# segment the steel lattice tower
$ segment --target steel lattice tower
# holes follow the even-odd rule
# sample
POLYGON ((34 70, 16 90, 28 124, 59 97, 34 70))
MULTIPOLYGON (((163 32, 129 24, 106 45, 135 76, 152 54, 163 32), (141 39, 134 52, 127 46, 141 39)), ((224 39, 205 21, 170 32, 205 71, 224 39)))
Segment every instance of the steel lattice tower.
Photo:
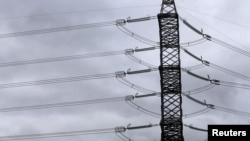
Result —
POLYGON ((158 14, 159 27, 160 33, 160 66, 159 68, 161 80, 161 124, 160 122, 162 132, 161 135, 161 141, 184 141, 183 135, 182 114, 182 99, 181 95, 182 91, 181 80, 180 54, 179 35, 179 24, 178 15, 174 1, 175 0, 163 0, 160 14, 158 14))

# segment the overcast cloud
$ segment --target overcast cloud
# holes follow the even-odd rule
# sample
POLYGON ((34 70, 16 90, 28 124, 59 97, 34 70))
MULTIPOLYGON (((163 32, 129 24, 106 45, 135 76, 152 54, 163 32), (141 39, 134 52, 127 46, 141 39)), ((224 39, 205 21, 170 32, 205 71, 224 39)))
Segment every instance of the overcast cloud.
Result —
MULTIPOLYGON (((161 0, 156 1, 150 0, 59 0, 0 0, 0 34, 31 30, 109 21, 113 21, 118 19, 137 18, 157 15, 160 10, 161 0), (31 15, 41 15, 49 13, 57 13, 86 10, 85 12, 29 17, 24 17, 31 15), (127 8, 137 6, 136 8, 127 8)), ((132 108, 124 102, 106 103, 58 108, 14 112, 0 113, 0 136, 4 136, 43 133, 112 128, 119 126, 127 126, 130 122, 132 126, 160 123, 160 119, 145 114, 132 108)), ((121 50, 137 47, 142 48, 149 46, 126 35, 114 26, 52 33, 12 38, 0 39, 0 62, 5 62, 82 54, 121 50)), ((246 50, 250 52, 250 43, 248 39, 250 32, 249 21, 250 23, 249 10, 250 1, 246 0, 175 0, 179 14, 193 25, 205 33, 246 50), (189 11, 193 18, 182 9, 183 7, 216 17, 221 17, 229 23, 212 17, 203 15, 193 11, 189 11)), ((0 108, 31 105, 106 98, 119 97, 128 95, 143 94, 122 84, 114 78, 102 79, 65 83, 5 89, 0 89, 1 93, 0 108)), ((108 73, 113 73, 117 71, 148 69, 132 61, 123 55, 57 62, 0 68, 0 84, 46 79, 108 73)), ((188 49, 193 53, 213 63, 245 75, 250 76, 249 58, 226 48, 221 47, 211 42, 206 42, 188 49)), ((224 107, 249 112, 249 101, 250 97, 248 89, 243 89, 220 86, 193 96, 202 101, 224 107)), ((205 114, 182 120, 186 124, 206 129, 208 124, 250 124, 250 118, 213 110, 205 114)), ((159 31, 157 19, 152 21, 128 24, 125 26, 138 34, 155 41, 159 41, 159 31)), ((151 90, 160 91, 160 85, 159 73, 157 71, 144 74, 125 76, 129 81, 151 90)), ((136 141, 160 141, 160 126, 148 129, 127 131, 125 135, 136 141)), ((66 141, 73 140, 114 141, 121 140, 113 133, 108 134, 64 137, 58 138, 36 139, 46 141, 66 141)), ((194 72, 205 77, 209 74, 210 78, 245 84, 250 83, 208 67, 206 67, 194 72)), ((147 109, 160 113, 160 97, 152 97, 151 98, 137 99, 133 102, 147 109)), ((208 83, 182 72, 183 90, 190 90, 207 84, 208 83)), ((184 136, 186 141, 202 141, 207 138, 207 134, 184 127, 184 136)), ((135 54, 141 59, 157 66, 159 65, 159 49, 151 52, 146 52, 135 54)), ((198 39, 199 36, 180 22, 181 43, 198 39)), ((195 112, 205 108, 183 97, 183 113, 186 114, 195 112)), ((181 51, 182 67, 192 66, 200 63, 181 51)))

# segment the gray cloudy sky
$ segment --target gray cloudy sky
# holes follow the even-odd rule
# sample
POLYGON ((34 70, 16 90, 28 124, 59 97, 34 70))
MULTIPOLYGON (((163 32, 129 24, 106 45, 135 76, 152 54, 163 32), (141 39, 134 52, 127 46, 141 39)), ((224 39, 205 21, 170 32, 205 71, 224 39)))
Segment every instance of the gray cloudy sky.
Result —
MULTIPOLYGON (((150 0, 84 0, 0 0, 0 34, 39 29, 99 22, 112 21, 129 17, 134 18, 157 15, 160 10, 161 0, 156 1, 150 0), (84 10, 78 13, 49 15, 45 16, 25 17, 31 15, 40 15, 48 13, 59 13, 84 10), (101 11, 99 9, 111 9, 101 11)), ((0 136, 70 131, 110 128, 118 126, 125 126, 130 123, 134 126, 152 123, 159 123, 159 119, 145 114, 132 108, 124 102, 108 103, 47 109, 4 113, 0 113, 0 136)), ((53 57, 120 50, 137 47, 142 48, 148 46, 124 34, 114 26, 109 27, 95 28, 84 30, 79 30, 3 39, 0 40, 0 62, 7 62, 40 58, 53 57)), ((250 1, 246 0, 176 0, 177 9, 180 15, 199 29, 210 35, 246 50, 250 51, 250 43, 248 39, 250 32, 249 21, 250 23, 249 10, 250 1), (189 9, 190 15, 186 13, 183 7, 189 9), (212 16, 222 18, 228 22, 211 17, 212 16), (212 15, 206 17, 204 14, 212 15), (204 13, 203 15, 196 12, 204 13)), ((136 94, 138 91, 129 88, 119 82, 114 78, 101 79, 77 82, 45 85, 5 89, 1 89, 0 107, 5 108, 9 107, 83 100, 117 97, 136 94)), ((108 73, 119 71, 146 69, 146 68, 130 60, 124 55, 69 61, 0 68, 0 84, 63 77, 108 73)), ((249 58, 210 42, 203 43, 188 49, 198 56, 202 56, 206 60, 250 77, 249 58)), ((249 90, 218 86, 212 89, 193 96, 197 99, 220 106, 249 112, 249 90)), ((184 123, 206 129, 208 124, 250 124, 250 118, 213 110, 205 114, 184 120, 184 123)), ((157 20, 125 25, 134 32, 147 38, 158 41, 159 37, 157 20)), ((125 77, 130 81, 149 89, 159 91, 160 87, 159 72, 146 73, 125 77)), ((124 134, 136 141, 160 141, 160 127, 148 129, 129 131, 124 134)), ((47 141, 89 140, 116 141, 120 139, 112 132, 111 134, 92 135, 42 139, 36 139, 47 141)), ((249 84, 249 82, 206 67, 195 72, 203 76, 209 74, 211 78, 233 82, 249 84)), ((151 98, 139 99, 135 101, 139 105, 152 111, 160 113, 160 100, 157 96, 151 98)), ((183 72, 182 77, 183 90, 189 90, 208 84, 183 72)), ((184 136, 186 141, 198 141, 207 139, 207 134, 184 127, 184 136)), ((135 54, 141 59, 158 66, 159 62, 159 50, 135 54)), ((199 39, 198 35, 180 23, 181 42, 199 39)), ((183 110, 184 114, 195 112, 203 107, 183 97, 183 110)), ((182 68, 200 63, 182 52, 182 68)))

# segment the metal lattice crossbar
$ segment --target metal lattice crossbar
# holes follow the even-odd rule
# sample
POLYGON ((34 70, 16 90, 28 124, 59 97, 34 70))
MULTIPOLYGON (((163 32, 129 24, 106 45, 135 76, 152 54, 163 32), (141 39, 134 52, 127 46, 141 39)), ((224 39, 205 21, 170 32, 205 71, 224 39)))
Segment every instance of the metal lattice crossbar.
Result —
POLYGON ((178 16, 175 5, 174 0, 163 0, 161 12, 158 16, 160 32, 160 53, 161 51, 160 58, 161 62, 159 70, 160 71, 161 81, 161 123, 162 134, 161 135, 161 141, 184 141, 183 135, 182 114, 182 101, 181 92, 182 88, 181 83, 181 77, 180 56, 179 33, 179 25, 178 16))

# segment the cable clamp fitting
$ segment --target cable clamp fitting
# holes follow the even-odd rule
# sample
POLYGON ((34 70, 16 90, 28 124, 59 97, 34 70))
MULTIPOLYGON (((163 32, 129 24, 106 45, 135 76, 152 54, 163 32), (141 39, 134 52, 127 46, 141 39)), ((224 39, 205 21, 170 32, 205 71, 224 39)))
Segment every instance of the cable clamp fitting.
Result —
POLYGON ((127 95, 129 96, 125 96, 125 101, 130 101, 134 100, 134 96, 132 95, 127 95))
POLYGON ((119 71, 115 73, 117 79, 118 78, 122 78, 126 76, 126 72, 124 71, 119 71))
POLYGON ((211 38, 211 36, 206 34, 202 34, 203 38, 207 39, 207 40, 211 41, 212 36, 211 38))
POLYGON ((126 20, 124 19, 119 19, 117 20, 116 21, 116 26, 124 26, 126 24, 126 20))
POLYGON ((115 130, 116 133, 122 133, 126 131, 126 128, 122 126, 118 126, 120 127, 116 127, 115 130))
POLYGON ((214 105, 210 104, 207 104, 207 107, 211 109, 214 109, 214 105))
POLYGON ((134 54, 134 49, 126 49, 125 52, 126 55, 129 55, 134 54))
POLYGON ((220 81, 215 79, 211 79, 213 80, 210 80, 210 83, 217 85, 220 85, 220 81))
MULTIPOLYGON (((202 60, 202 64, 206 65, 207 66, 211 65, 209 64, 211 63, 205 60, 202 60)), ((202 58, 201 57, 201 59, 202 59, 202 58)))

